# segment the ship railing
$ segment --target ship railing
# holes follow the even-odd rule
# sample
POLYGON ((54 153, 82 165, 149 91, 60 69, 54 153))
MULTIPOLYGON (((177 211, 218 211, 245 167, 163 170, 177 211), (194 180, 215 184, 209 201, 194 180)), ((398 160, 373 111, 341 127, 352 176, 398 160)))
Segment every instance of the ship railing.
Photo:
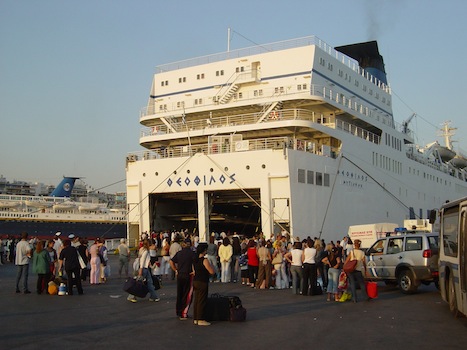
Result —
MULTIPOLYGON (((303 109, 284 109, 270 112, 268 118, 263 118, 263 111, 252 113, 204 119, 200 120, 175 123, 171 125, 176 132, 186 132, 223 127, 245 125, 253 125, 260 122, 265 123, 292 120, 304 120, 324 125, 331 128, 336 128, 371 142, 380 144, 380 136, 362 128, 341 120, 319 113, 303 109)), ((145 137, 155 135, 161 135, 171 133, 171 129, 164 125, 150 128, 146 127, 142 130, 140 136, 145 137)))
POLYGON ((40 203, 51 204, 60 203, 69 200, 69 198, 59 197, 41 196, 41 197, 26 195, 6 195, 2 194, 1 196, 0 194, 0 200, 5 200, 21 202, 23 203, 27 201, 29 202, 36 203, 40 203))
POLYGON ((377 144, 381 143, 380 142, 381 137, 380 136, 362 128, 356 126, 347 122, 345 122, 341 120, 336 120, 336 128, 342 130, 360 138, 364 139, 367 141, 377 144))
POLYGON ((235 142, 227 146, 224 144, 217 142, 202 144, 171 147, 162 147, 150 150, 130 153, 127 157, 127 162, 145 161, 146 160, 172 158, 187 157, 195 155, 196 153, 213 154, 217 154, 239 152, 265 150, 283 150, 286 148, 300 151, 304 151, 318 155, 336 158, 338 153, 338 149, 319 145, 315 142, 307 140, 294 139, 289 137, 273 137, 266 138, 243 140, 240 146, 235 142))
MULTIPOLYGON (((360 115, 379 120, 384 124, 394 127, 394 122, 392 117, 378 109, 371 108, 355 98, 346 96, 331 87, 319 85, 310 84, 309 89, 298 90, 290 89, 285 89, 278 87, 253 91, 244 91, 241 96, 235 92, 230 100, 236 101, 249 102, 252 104, 257 104, 262 102, 269 97, 274 100, 298 98, 301 96, 316 96, 331 102, 340 104, 343 108, 354 111, 360 115)), ((182 122, 182 116, 199 111, 201 107, 204 109, 212 107, 214 109, 218 106, 219 96, 212 97, 211 102, 205 102, 210 100, 205 98, 202 105, 199 105, 199 99, 186 100, 182 102, 174 102, 168 105, 164 105, 164 109, 159 111, 151 104, 141 109, 140 114, 140 121, 150 116, 159 117, 163 117, 170 122, 171 126, 178 121, 182 122)), ((158 131, 159 126, 154 126, 155 130, 158 131)), ((177 127, 173 126, 177 133, 177 127)))
MULTIPOLYGON (((259 123, 262 118, 264 111, 260 111, 258 112, 209 118, 205 118, 197 120, 186 121, 184 122, 181 120, 171 125, 175 132, 182 132, 200 130, 208 128, 215 128, 239 125, 249 125, 259 123)), ((315 121, 322 117, 322 115, 307 110, 297 109, 290 109, 271 112, 269 118, 263 119, 263 122, 283 120, 306 120, 315 121)), ((141 131, 140 137, 172 133, 171 129, 165 125, 161 125, 156 127, 144 127, 141 131)))
POLYGON ((194 58, 170 63, 162 65, 156 66, 156 73, 166 72, 210 63, 217 62, 259 54, 284 50, 299 47, 314 45, 322 46, 324 47, 333 49, 323 41, 315 36, 307 36, 309 37, 304 37, 260 45, 223 52, 194 58))

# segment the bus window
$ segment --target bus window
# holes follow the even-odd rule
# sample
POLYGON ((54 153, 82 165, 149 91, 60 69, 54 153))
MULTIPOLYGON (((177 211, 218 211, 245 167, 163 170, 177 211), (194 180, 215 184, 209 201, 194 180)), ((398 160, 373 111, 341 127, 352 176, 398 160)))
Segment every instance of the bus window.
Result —
POLYGON ((458 210, 452 211, 453 210, 448 211, 448 210, 444 213, 443 222, 443 237, 444 255, 448 256, 457 257, 458 253, 458 222, 459 218, 458 214, 458 210))

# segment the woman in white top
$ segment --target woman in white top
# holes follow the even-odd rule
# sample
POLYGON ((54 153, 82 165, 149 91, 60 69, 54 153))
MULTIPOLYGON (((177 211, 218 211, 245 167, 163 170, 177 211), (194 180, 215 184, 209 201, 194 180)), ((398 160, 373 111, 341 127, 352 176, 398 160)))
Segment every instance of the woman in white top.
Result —
POLYGON ((317 283, 317 272, 316 263, 315 259, 317 254, 317 250, 314 246, 314 244, 311 238, 307 238, 305 245, 305 248, 302 253, 303 267, 303 278, 302 295, 309 295, 309 287, 313 288, 317 283))
POLYGON ((219 246, 218 250, 218 254, 221 265, 221 282, 225 283, 230 282, 230 267, 231 259, 233 254, 233 250, 232 246, 228 237, 224 237, 226 238, 223 238, 223 243, 219 246))
POLYGON ((284 258, 291 264, 290 270, 292 277, 292 292, 297 295, 300 294, 300 287, 302 283, 302 279, 303 275, 302 266, 303 261, 302 260, 303 255, 302 252, 302 246, 301 242, 295 242, 292 250, 285 254, 284 258))
POLYGON ((346 260, 346 262, 350 260, 357 260, 356 269, 352 272, 347 274, 349 278, 349 282, 351 290, 353 303, 357 303, 356 284, 358 283, 360 287, 363 296, 363 300, 371 300, 368 296, 366 292, 366 287, 364 281, 364 276, 363 274, 367 275, 367 269, 365 256, 364 251, 360 250, 361 240, 356 240, 353 242, 354 248, 349 254, 346 260))
MULTIPOLYGON (((146 237, 143 241, 143 244, 138 253, 139 263, 139 267, 138 271, 137 278, 142 280, 146 279, 148 289, 150 294, 149 301, 156 301, 156 302, 160 300, 154 288, 150 267, 151 264, 150 259, 151 259, 149 251, 150 243, 146 237)), ((129 294, 127 298, 128 301, 135 302, 137 301, 134 295, 129 294)))

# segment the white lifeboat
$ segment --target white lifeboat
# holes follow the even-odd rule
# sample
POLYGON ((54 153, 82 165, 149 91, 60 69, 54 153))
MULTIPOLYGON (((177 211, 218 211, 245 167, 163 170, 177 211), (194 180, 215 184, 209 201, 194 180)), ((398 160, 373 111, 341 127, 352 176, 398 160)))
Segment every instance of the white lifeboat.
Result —
POLYGON ((437 151, 440 157, 443 162, 448 162, 456 156, 456 153, 452 150, 447 147, 441 145, 437 143, 435 143, 432 147, 433 147, 433 149, 437 151))
POLYGON ((456 155, 452 160, 451 158, 450 164, 451 164, 455 167, 461 169, 465 168, 467 165, 467 158, 460 154, 456 154, 456 155))
POLYGON ((0 208, 16 208, 20 206, 22 204, 21 201, 0 201, 0 208))
POLYGON ((51 205, 47 202, 42 200, 26 200, 25 202, 26 206, 30 207, 39 208, 45 208, 51 205))
POLYGON ((54 210, 68 210, 73 209, 76 207, 76 203, 69 201, 65 201, 67 202, 58 203, 54 204, 53 207, 54 210))
POLYGON ((80 212, 85 211, 95 211, 100 210, 101 205, 97 203, 83 203, 78 206, 78 209, 80 212))

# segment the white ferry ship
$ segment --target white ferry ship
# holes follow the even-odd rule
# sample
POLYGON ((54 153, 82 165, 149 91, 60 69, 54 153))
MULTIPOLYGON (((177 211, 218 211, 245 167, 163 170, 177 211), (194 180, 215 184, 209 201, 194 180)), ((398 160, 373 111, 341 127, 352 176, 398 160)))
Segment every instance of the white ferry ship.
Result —
MULTIPOLYGON (((179 229, 185 228, 200 235, 200 240, 205 240, 209 232, 229 231, 249 235, 261 232, 268 237, 284 230, 294 237, 319 236, 327 240, 342 238, 350 225, 378 222, 402 222, 406 219, 426 219, 429 209, 438 208, 443 202, 467 195, 466 158, 453 152, 451 144, 443 146, 436 142, 426 146, 416 146, 409 119, 398 125, 393 117, 391 89, 387 83, 383 60, 375 41, 333 48, 316 37, 312 36, 211 55, 159 66, 154 75, 148 106, 141 111, 139 121, 143 125, 139 140, 145 151, 129 153, 126 164, 129 238, 134 240, 140 232, 179 229)), ((444 130, 448 133, 453 129, 447 124, 444 130)))
POLYGON ((106 203, 101 203, 96 200, 88 202, 84 201, 73 201, 70 197, 75 181, 80 178, 72 177, 65 177, 49 196, 34 196, 22 195, 0 194, 0 235, 17 235, 24 231, 30 235, 43 237, 52 236, 58 231, 68 234, 73 233, 78 236, 87 237, 120 238, 126 236, 127 232, 126 225, 127 221, 125 209, 109 209, 106 203))

